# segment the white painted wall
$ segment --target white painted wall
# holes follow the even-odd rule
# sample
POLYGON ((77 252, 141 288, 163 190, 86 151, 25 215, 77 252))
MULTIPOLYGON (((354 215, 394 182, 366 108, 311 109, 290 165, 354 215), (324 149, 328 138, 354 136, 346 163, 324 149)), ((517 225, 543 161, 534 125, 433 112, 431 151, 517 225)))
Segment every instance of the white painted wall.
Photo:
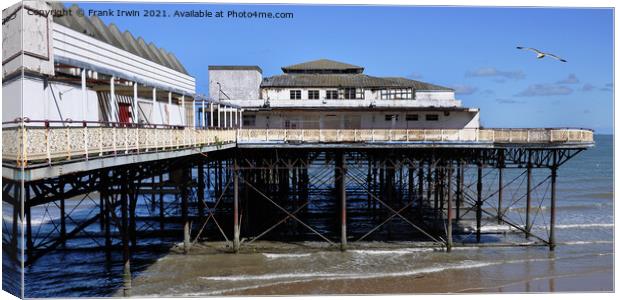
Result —
POLYGON ((323 124, 322 128, 326 129, 333 128, 355 128, 364 129, 381 128, 408 129, 420 128, 431 129, 435 128, 440 129, 448 129, 479 128, 479 110, 461 111, 450 111, 449 115, 445 115, 443 111, 414 111, 406 112, 395 110, 393 111, 369 112, 317 111, 312 112, 292 111, 245 111, 244 116, 256 115, 256 125, 252 127, 244 126, 244 128, 285 128, 286 119, 298 129, 315 129, 321 127, 321 119, 323 124), (440 117, 438 121, 425 121, 425 114, 436 114, 440 117), (406 114, 418 114, 418 121, 406 121, 406 114), (393 122, 385 120, 385 115, 394 115, 398 115, 398 120, 393 122))
MULTIPOLYGON (((23 117, 33 120, 65 120, 70 119, 74 121, 99 121, 99 116, 98 101, 96 92, 87 89, 86 97, 86 101, 82 101, 82 92, 80 86, 56 82, 48 82, 48 86, 44 88, 44 83, 43 79, 26 77, 27 78, 18 78, 3 85, 3 122, 11 121, 20 116, 19 104, 23 101, 23 117), (23 95, 20 95, 19 89, 23 83, 23 95), (83 116, 83 104, 87 114, 83 116)), ((76 126, 81 126, 81 124, 72 124, 76 126)))
POLYGON ((176 104, 169 105, 167 102, 157 101, 155 105, 155 109, 153 109, 153 104, 151 99, 147 99, 139 98, 138 103, 141 109, 140 114, 140 120, 148 120, 150 124, 156 124, 185 125, 185 116, 181 106, 176 104))
MULTIPOLYGON (((209 70, 209 97, 214 100, 220 100, 218 81, 221 85, 221 90, 232 99, 249 100, 260 99, 260 85, 262 81, 262 74, 258 71, 253 69, 251 70, 209 70)), ((222 100, 228 99, 224 95, 220 95, 222 100)))
POLYGON ((52 16, 45 17, 28 12, 28 8, 39 10, 46 10, 50 8, 48 4, 42 1, 22 1, 2 11, 3 21, 3 30, 2 37, 3 77, 19 71, 24 70, 50 75, 54 75, 53 54, 51 33, 49 29, 52 27, 52 16))

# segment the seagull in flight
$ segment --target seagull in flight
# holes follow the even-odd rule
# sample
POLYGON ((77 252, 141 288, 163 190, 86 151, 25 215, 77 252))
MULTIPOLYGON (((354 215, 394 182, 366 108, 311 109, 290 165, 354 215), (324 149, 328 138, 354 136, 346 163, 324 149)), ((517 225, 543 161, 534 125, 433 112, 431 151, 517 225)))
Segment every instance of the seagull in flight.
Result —
POLYGON ((522 50, 527 50, 535 52, 537 54, 537 58, 540 59, 545 58, 543 57, 548 56, 558 60, 562 62, 567 62, 567 61, 555 55, 550 53, 546 53, 534 48, 524 47, 518 46, 515 48, 522 50))

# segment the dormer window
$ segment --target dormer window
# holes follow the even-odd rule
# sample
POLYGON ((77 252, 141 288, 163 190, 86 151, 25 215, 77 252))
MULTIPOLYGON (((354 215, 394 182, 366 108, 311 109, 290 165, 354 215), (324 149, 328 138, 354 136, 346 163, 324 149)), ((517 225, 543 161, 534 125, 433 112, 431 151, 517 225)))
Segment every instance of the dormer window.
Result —
POLYGON ((290 90, 290 99, 294 100, 297 99, 301 99, 301 90, 290 90))

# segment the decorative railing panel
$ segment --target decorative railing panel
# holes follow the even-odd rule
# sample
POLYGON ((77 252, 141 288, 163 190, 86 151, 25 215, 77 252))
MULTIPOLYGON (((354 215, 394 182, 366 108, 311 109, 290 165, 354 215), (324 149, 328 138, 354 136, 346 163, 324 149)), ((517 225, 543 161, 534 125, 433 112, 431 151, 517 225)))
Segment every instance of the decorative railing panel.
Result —
POLYGON ((222 129, 207 129, 139 127, 75 126, 60 127, 24 126, 3 127, 2 137, 3 141, 2 153, 4 162, 13 162, 18 166, 36 163, 50 163, 73 160, 90 159, 114 155, 124 155, 176 150, 211 145, 219 145, 237 143, 307 143, 311 144, 325 143, 447 143, 514 144, 546 144, 553 145, 570 144, 589 145, 593 144, 593 131, 584 129, 359 129, 222 129))
POLYGON ((593 144, 593 131, 585 129, 240 129, 238 135, 237 143, 283 142, 318 143, 335 143, 339 142, 354 143, 393 142, 438 142, 454 143, 469 142, 504 144, 524 144, 528 143, 535 144, 570 143, 593 144))
POLYGON ((231 144, 236 142, 236 133, 235 129, 223 130, 206 130, 162 128, 124 127, 24 127, 15 126, 3 128, 2 134, 3 144, 2 152, 3 162, 14 162, 19 166, 37 163, 51 163, 62 161, 91 159, 113 155, 139 154, 149 152, 169 151, 213 145, 231 144), (20 148, 21 143, 25 147, 23 152, 20 148))

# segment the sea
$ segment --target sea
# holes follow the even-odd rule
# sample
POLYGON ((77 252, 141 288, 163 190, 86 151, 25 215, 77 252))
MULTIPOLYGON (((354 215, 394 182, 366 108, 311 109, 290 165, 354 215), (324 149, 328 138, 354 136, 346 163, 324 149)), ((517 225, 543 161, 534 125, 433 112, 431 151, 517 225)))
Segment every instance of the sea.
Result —
MULTIPOLYGON (((350 244, 348 251, 340 251, 319 241, 275 242, 262 242, 243 248, 239 254, 232 253, 225 242, 198 243, 187 255, 180 250, 180 238, 153 239, 152 244, 164 242, 173 244, 167 251, 137 250, 132 255, 132 280, 130 292, 132 296, 154 297, 167 296, 276 295, 390 294, 473 292, 588 292, 613 290, 614 243, 613 135, 595 135, 596 146, 579 154, 561 166, 558 173, 557 194, 556 247, 554 251, 543 245, 538 245, 536 238, 525 239, 523 233, 490 218, 484 220, 482 243, 475 243, 472 228, 463 230, 454 236, 455 244, 451 252, 437 245, 407 241, 369 241, 350 244)), ((76 250, 87 238, 67 242, 69 250, 59 250, 46 254, 25 270, 25 297, 103 297, 123 295, 123 266, 120 251, 112 251, 109 256, 101 250, 76 250)), ((534 172, 534 182, 544 182, 534 193, 533 209, 536 213, 532 233, 543 238, 548 237, 549 208, 548 197, 549 193, 548 172, 534 172)), ((515 198, 507 187, 505 201, 517 201, 504 213, 507 219, 523 225, 523 201, 515 198)), ((516 178, 513 186, 523 185, 523 176, 517 177, 523 170, 507 170, 506 178, 516 178)), ((2 288, 15 290, 17 281, 4 278, 2 288)), ((3 268, 11 268, 4 252, 3 268)), ((40 218, 49 217, 45 211, 39 211, 40 218)), ((498 180, 490 175, 487 181, 498 180)), ((83 199, 95 203, 97 199, 83 199)))

